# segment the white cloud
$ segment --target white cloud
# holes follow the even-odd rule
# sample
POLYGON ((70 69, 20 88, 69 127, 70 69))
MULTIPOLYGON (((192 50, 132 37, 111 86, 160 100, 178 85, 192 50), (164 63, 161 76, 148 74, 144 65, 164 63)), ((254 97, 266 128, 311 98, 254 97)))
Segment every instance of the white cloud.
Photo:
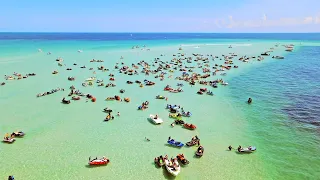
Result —
POLYGON ((262 18, 243 20, 238 20, 234 19, 232 15, 230 15, 229 14, 227 23, 225 25, 221 24, 220 20, 215 21, 215 25, 218 27, 235 28, 249 28, 256 27, 254 28, 261 27, 277 27, 290 26, 294 26, 312 24, 320 24, 320 15, 319 15, 315 17, 310 16, 304 17, 285 17, 276 19, 272 19, 268 18, 266 14, 262 14, 262 18))

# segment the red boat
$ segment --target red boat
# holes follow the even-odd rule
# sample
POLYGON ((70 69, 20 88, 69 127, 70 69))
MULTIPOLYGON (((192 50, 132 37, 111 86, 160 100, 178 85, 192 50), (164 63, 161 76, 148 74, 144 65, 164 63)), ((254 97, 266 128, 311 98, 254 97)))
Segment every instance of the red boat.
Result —
POLYGON ((80 99, 79 95, 78 97, 73 96, 75 97, 72 97, 72 100, 80 100, 80 99))
POLYGON ((100 159, 98 159, 90 160, 90 157, 89 159, 89 163, 87 164, 92 165, 106 165, 111 161, 105 157, 104 157, 100 159))
POLYGON ((183 125, 185 128, 192 130, 196 129, 196 126, 192 124, 187 124, 187 123, 183 125))
POLYGON ((108 79, 111 81, 112 81, 116 80, 113 78, 108 79))

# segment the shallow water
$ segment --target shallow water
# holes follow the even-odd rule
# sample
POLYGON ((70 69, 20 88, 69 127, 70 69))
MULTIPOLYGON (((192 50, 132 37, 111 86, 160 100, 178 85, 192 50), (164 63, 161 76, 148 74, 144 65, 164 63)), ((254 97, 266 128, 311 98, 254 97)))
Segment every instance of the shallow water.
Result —
MULTIPOLYGON (((0 133, 22 130, 28 135, 12 144, 0 144, 1 156, 0 177, 5 178, 12 173, 18 179, 110 179, 114 178, 125 179, 172 179, 165 170, 156 168, 153 162, 154 157, 166 154, 173 156, 183 152, 190 161, 188 167, 183 167, 180 174, 176 179, 316 179, 319 175, 319 161, 317 145, 319 141, 319 116, 317 99, 318 89, 316 84, 319 80, 319 47, 299 45, 293 53, 285 53, 280 45, 274 52, 275 55, 285 55, 284 61, 267 58, 262 62, 255 61, 243 63, 236 60, 242 55, 258 55, 280 41, 247 40, 189 39, 185 37, 168 39, 165 47, 162 40, 143 40, 93 41, 56 40, 52 41, 44 40, 15 42, 10 39, 11 44, 0 43, 7 51, 1 50, 0 69, 3 74, 36 72, 37 76, 17 81, 8 81, 5 86, 0 87, 1 122, 0 133), (230 85, 213 89, 215 96, 200 96, 195 93, 201 86, 191 87, 185 84, 183 93, 174 94, 162 91, 164 86, 168 84, 175 86, 178 81, 171 79, 160 81, 152 76, 128 76, 112 70, 115 63, 124 61, 128 66, 141 60, 150 61, 164 53, 160 60, 166 61, 172 59, 172 54, 178 52, 179 44, 184 44, 182 52, 189 54, 196 53, 211 54, 219 56, 233 52, 238 54, 234 61, 240 69, 232 69, 224 78, 230 85), (179 104, 194 114, 185 120, 197 125, 196 131, 189 131, 178 126, 170 127, 173 120, 168 118, 168 112, 165 108, 166 104, 179 104), (96 87, 82 87, 81 83, 93 74, 89 67, 95 68, 102 64, 111 69, 108 73, 97 71, 96 77, 109 83, 109 73, 115 74, 117 87, 112 88, 96 87), (201 138, 201 143, 205 148, 205 155, 200 159, 193 158, 196 147, 178 149, 165 145, 168 136, 183 142, 189 141, 195 134, 201 138), (68 89, 72 84, 85 93, 92 93, 98 101, 94 103, 83 100, 66 105, 60 103, 62 97, 67 97, 68 89), (106 167, 91 168, 86 165, 88 156, 107 156, 112 162, 106 167), (239 146, 255 145, 259 149, 255 153, 248 155, 240 155, 226 150, 229 145, 239 146), (100 111, 107 106, 122 115, 109 122, 102 122, 106 114, 100 111), (148 79, 156 82, 156 86, 140 88, 137 84, 128 85, 124 82, 148 79), (131 98, 131 103, 107 101, 103 99, 116 94, 131 98), (146 119, 150 114, 158 114, 165 121, 163 125, 155 126, 146 119), (66 91, 39 98, 34 97, 39 93, 50 90, 57 87, 64 87, 66 91), (62 57, 67 67, 72 67, 73 71, 65 71, 66 67, 58 67, 55 61, 55 57, 62 57), (145 100, 151 101, 149 109, 144 111, 136 111, 137 107, 145 100), (152 50, 130 49, 135 44, 146 45, 152 50), (89 63, 91 58, 104 59, 105 63, 89 63), (158 94, 168 96, 168 101, 154 99, 158 94), (253 98, 253 103, 249 106, 245 102, 249 96, 253 98), (77 77, 75 82, 67 81, 68 75, 77 77), (52 70, 58 70, 60 74, 52 75, 52 70), (121 88, 127 91, 123 94, 118 93, 121 88), (81 65, 86 65, 88 69, 79 69, 81 65), (77 53, 77 49, 82 49, 84 53, 77 53), (51 51, 53 55, 46 55, 46 51, 51 51), (233 44, 234 48, 228 49, 229 44, 233 44), (151 138, 150 142, 145 141, 145 137, 151 138), (44 52, 36 52, 40 47, 44 52), (119 60, 120 56, 124 56, 124 60, 119 60)), ((211 65, 224 63, 217 58, 211 65)), ((174 76, 182 74, 175 71, 174 76)), ((218 76, 209 79, 222 78, 218 76)))

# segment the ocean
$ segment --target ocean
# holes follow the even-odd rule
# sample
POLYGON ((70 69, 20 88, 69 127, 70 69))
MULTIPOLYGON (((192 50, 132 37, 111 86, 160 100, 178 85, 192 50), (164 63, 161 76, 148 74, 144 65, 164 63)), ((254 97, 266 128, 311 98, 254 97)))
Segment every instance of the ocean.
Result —
MULTIPOLYGON (((19 138, 12 144, 0 143, 0 180, 12 175, 20 179, 174 179, 166 170, 155 166, 153 161, 155 157, 166 154, 171 158, 182 152, 191 163, 181 169, 181 173, 175 179, 319 179, 320 159, 319 155, 320 131, 320 86, 320 34, 313 33, 307 34, 253 34, 177 33, 0 33, 0 71, 3 76, 17 72, 23 74, 36 72, 36 76, 21 80, 3 81, 7 84, 0 87, 0 135, 19 130, 26 132, 25 137, 19 138), (206 87, 214 92, 214 96, 196 95, 198 89, 205 86, 198 84, 192 87, 186 83, 173 79, 183 73, 178 70, 167 74, 165 80, 161 81, 153 75, 147 76, 141 75, 131 76, 120 74, 114 68, 116 63, 123 63, 128 66, 142 60, 150 63, 156 58, 169 62, 179 52, 192 57, 192 53, 209 54, 220 57, 210 61, 210 66, 223 64, 222 55, 237 54, 233 61, 239 68, 226 71, 227 75, 210 76, 210 80, 222 78, 230 84, 216 88, 206 87), (172 120, 168 116, 167 104, 178 104, 192 112, 192 116, 183 120, 198 127, 193 132, 177 126, 171 127, 172 120), (169 136, 179 141, 186 142, 197 134, 206 151, 201 159, 193 157, 197 147, 183 147, 179 149, 167 146, 166 142, 169 136), (96 103, 88 102, 83 98, 68 105, 60 103, 63 96, 68 98, 69 88, 72 84, 82 92, 93 94, 97 99, 96 103), (110 72, 114 74, 116 87, 81 86, 85 79, 94 76, 108 84, 110 72), (87 165, 89 156, 94 157, 107 156, 111 163, 102 167, 92 167, 87 165), (251 154, 240 154, 226 149, 230 144, 234 147, 252 145, 257 147, 257 151, 251 154), (251 59, 246 63, 238 60, 242 55, 257 56, 273 47, 274 51, 262 61, 251 59), (106 115, 102 110, 106 106, 121 114, 112 121, 102 122, 106 115), (176 83, 184 83, 183 93, 169 93, 162 90, 167 84, 176 87, 176 83), (146 79, 156 82, 156 86, 140 88, 137 83, 130 85, 125 82, 146 79), (105 98, 114 95, 131 98, 131 103, 122 102, 105 101, 105 98), (153 125, 147 119, 150 114, 158 114, 165 122, 161 125, 153 125), (48 91, 58 87, 66 89, 37 99, 36 94, 48 91), (150 101, 149 109, 138 112, 137 107, 144 101, 150 101), (294 52, 286 52, 282 45, 295 44, 294 52), (111 70, 107 72, 99 71, 95 68, 102 65, 111 70), (58 66, 56 60, 59 57, 63 58, 65 66, 58 66), (158 94, 168 97, 168 101, 155 99, 158 94), (90 63, 90 59, 103 59, 104 63, 90 63), (286 57, 281 60, 271 58, 272 54, 286 57), (250 96, 254 102, 248 106, 246 102, 250 96), (76 81, 67 81, 68 76, 74 76, 76 81), (119 93, 119 89, 126 89, 124 94, 119 93), (55 70, 60 71, 55 76, 51 73, 55 70), (89 67, 94 68, 96 72, 90 71, 89 67), (68 66, 73 71, 65 71, 68 66), (138 44, 140 48, 131 49, 138 44), (149 142, 145 141, 145 137, 150 138, 149 142), (84 64, 87 68, 81 69, 84 64)), ((192 66, 198 66, 195 61, 192 66)), ((199 74, 203 72, 195 69, 199 74)))

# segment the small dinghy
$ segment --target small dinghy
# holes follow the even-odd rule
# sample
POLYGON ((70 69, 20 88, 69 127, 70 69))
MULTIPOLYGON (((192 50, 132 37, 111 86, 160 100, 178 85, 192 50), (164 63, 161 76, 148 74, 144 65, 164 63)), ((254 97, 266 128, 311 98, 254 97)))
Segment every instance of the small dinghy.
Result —
POLYGON ((202 157, 204 152, 204 148, 201 146, 200 145, 195 153, 196 156, 198 157, 202 157))
POLYGON ((96 166, 101 165, 107 165, 110 161, 110 160, 103 156, 103 158, 99 159, 96 158, 96 159, 91 160, 91 157, 89 157, 89 163, 87 164, 96 166))
POLYGON ((158 115, 154 115, 150 114, 149 119, 155 124, 162 124, 163 122, 164 121, 160 118, 156 116, 158 115))
POLYGON ((173 162, 167 159, 165 159, 165 166, 167 170, 171 175, 176 176, 180 173, 180 170, 181 168, 179 164, 177 159, 175 158, 173 161, 173 162))

